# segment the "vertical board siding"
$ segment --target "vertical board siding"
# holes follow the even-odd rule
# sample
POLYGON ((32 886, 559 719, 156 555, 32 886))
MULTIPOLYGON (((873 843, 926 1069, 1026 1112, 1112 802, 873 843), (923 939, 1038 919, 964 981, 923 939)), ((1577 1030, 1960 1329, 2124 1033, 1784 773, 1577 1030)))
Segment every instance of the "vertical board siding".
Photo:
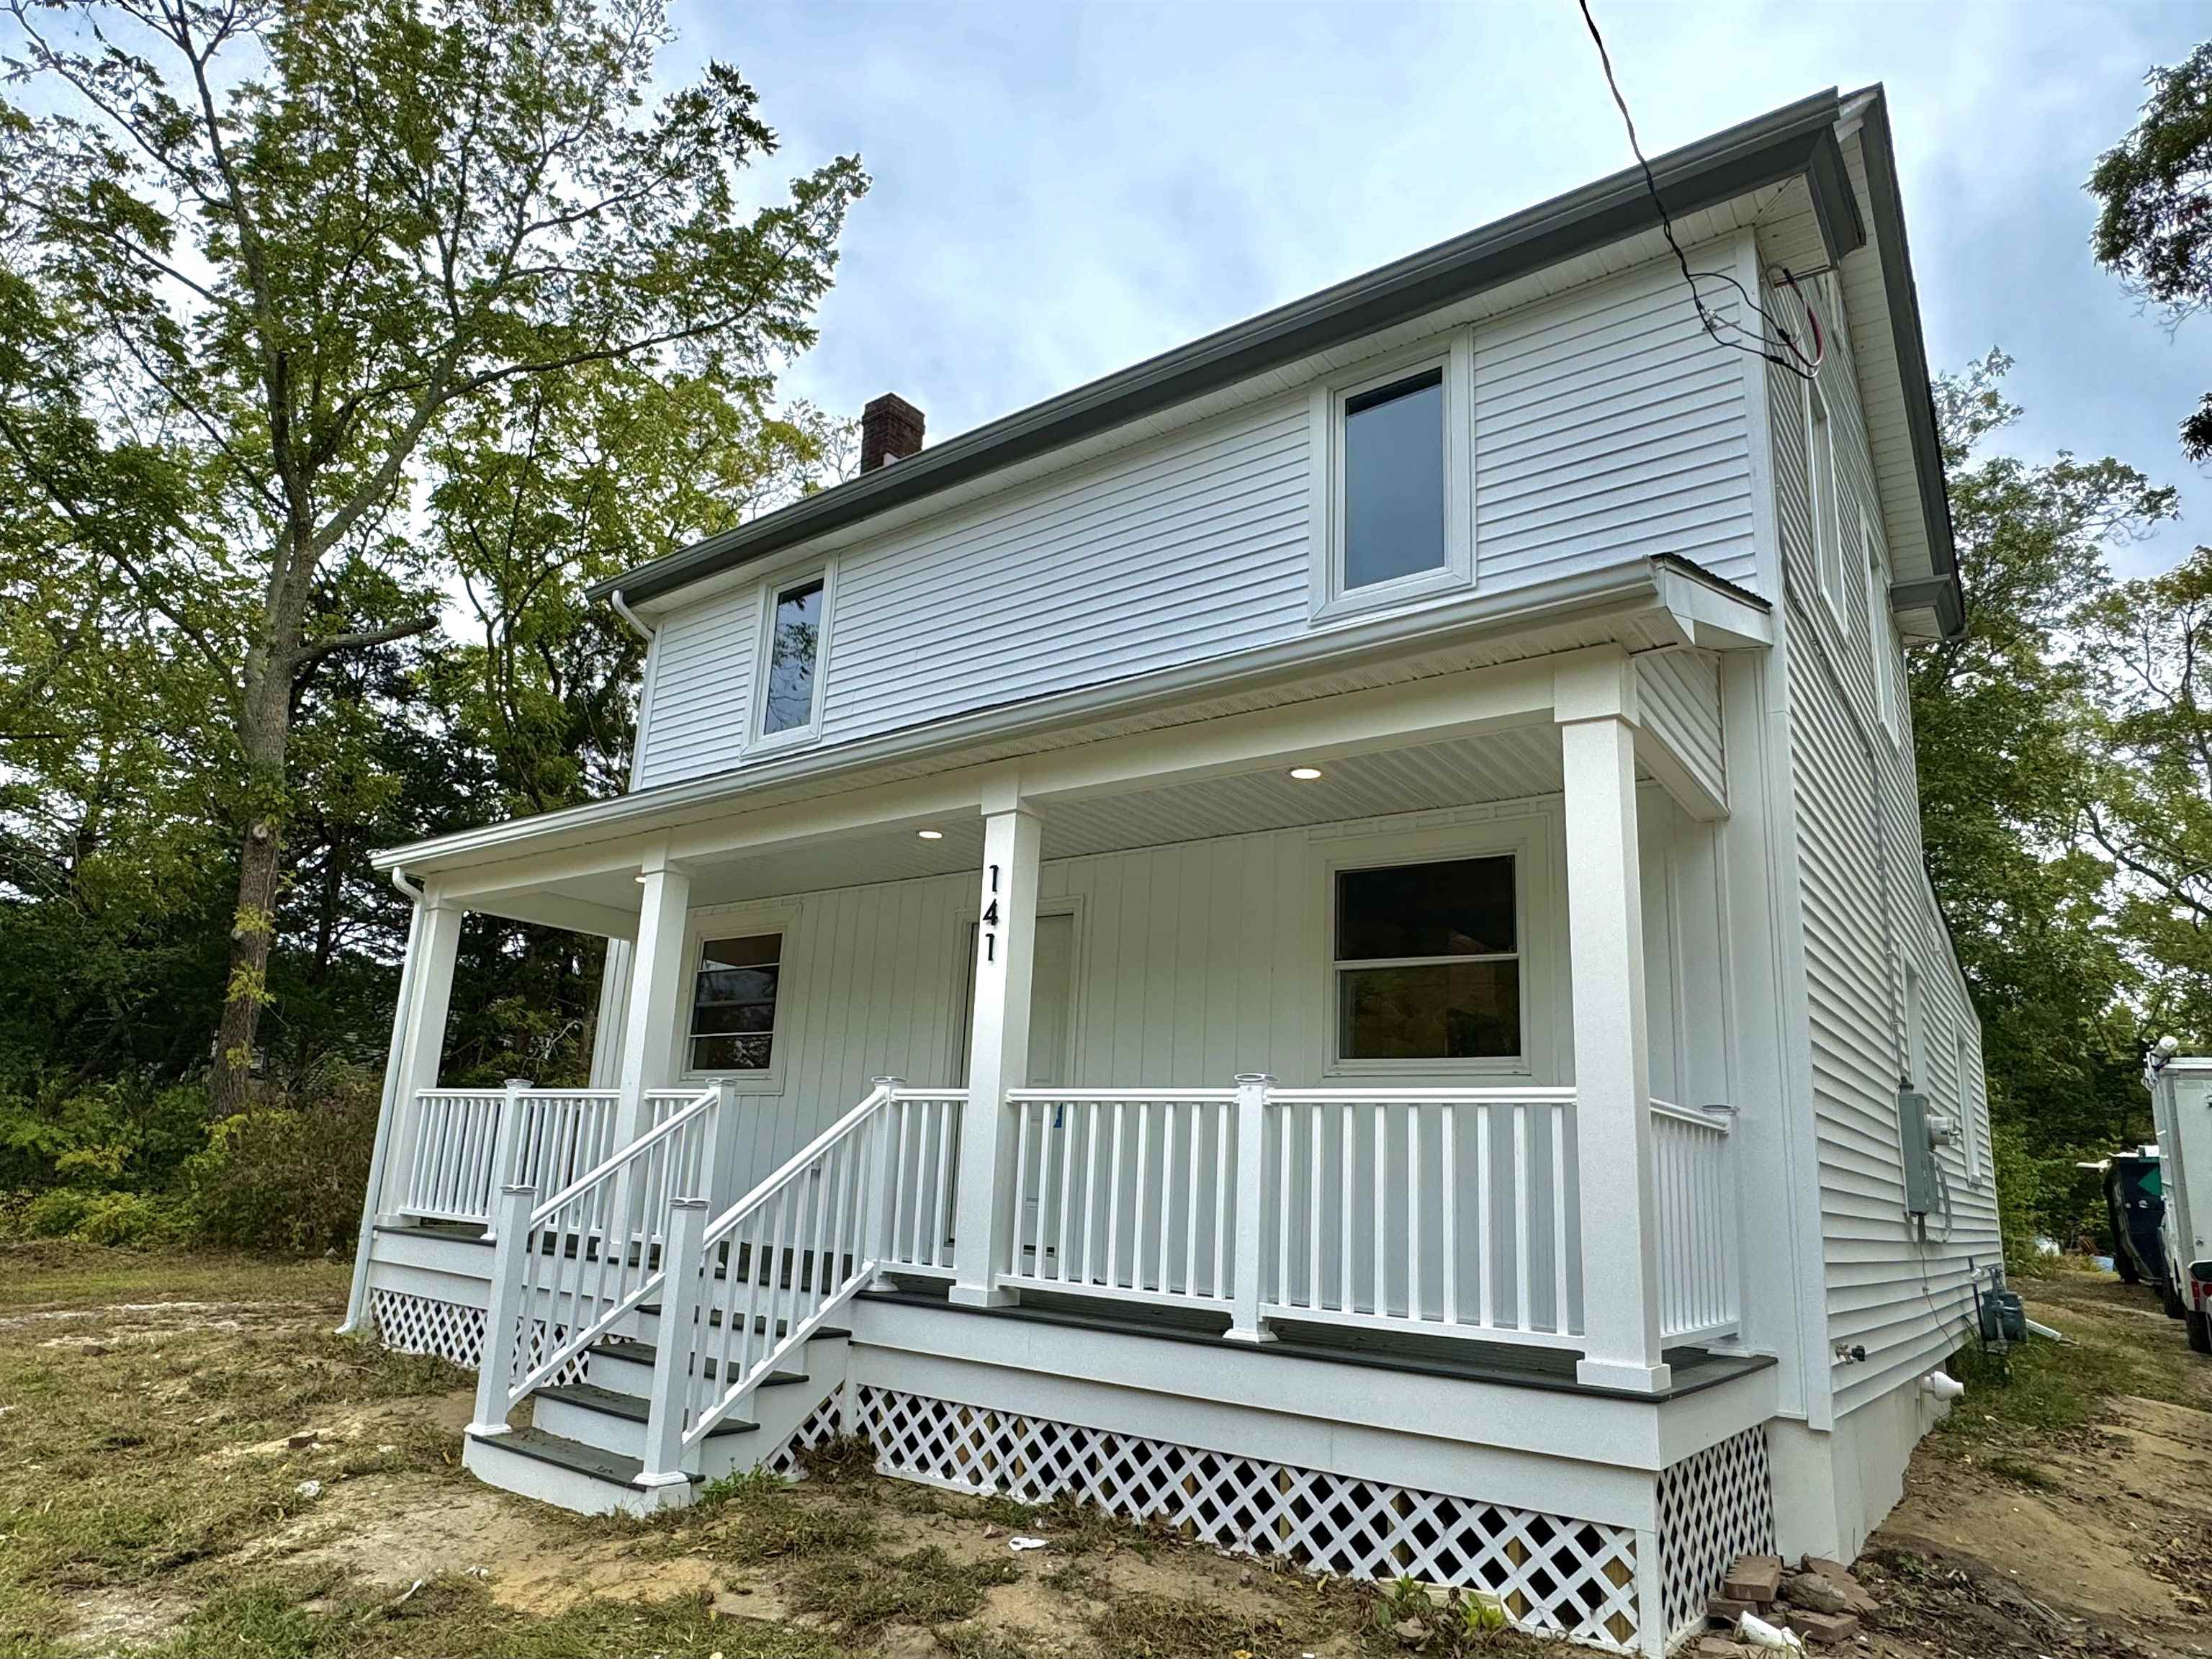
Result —
POLYGON ((1886 674, 1902 700, 1905 677, 1894 629, 1870 612, 1859 516, 1875 499, 1849 341, 1838 331, 1820 376, 1836 452, 1839 521, 1846 556, 1839 606, 1825 595, 1815 562, 1802 388, 1781 369, 1766 370, 1791 696, 1790 727, 1821 1201, 1828 1345, 1866 1346, 1865 1361, 1834 1364, 1832 1381, 1839 1416, 1933 1368, 1956 1344, 1971 1315, 1969 1257, 1984 1263, 1997 1255, 1994 1189, 1989 1174, 1987 1106, 1981 1072, 1980 1031, 1924 875, 1909 718, 1892 734, 1880 719, 1875 677, 1886 674), (1939 1153, 1952 1193, 1951 1222, 1931 1218, 1924 1243, 1904 1212, 1903 1158, 1895 1096, 1906 1049, 1902 975, 1909 960, 1923 982, 1928 1076, 1915 1079, 1938 1108, 1960 1114, 1967 1142, 1939 1153), (1963 1078, 1955 1057, 1963 1036, 1968 1063, 1963 1078))
POLYGON ((1728 799, 1718 660, 1711 653, 1671 650, 1645 653, 1636 659, 1639 708, 1644 721, 1672 748, 1707 789, 1721 800, 1728 799))
POLYGON ((1747 415, 1739 356, 1707 337, 1673 266, 1652 264, 1618 280, 1518 311, 1478 331, 1474 359, 1478 580, 1486 586, 1538 580, 1567 568, 1614 562, 1626 555, 1678 554, 1740 582, 1756 579, 1747 415))
MULTIPOLYGON (((841 549, 827 636, 821 742, 834 744, 1301 637, 1313 628, 1310 544, 1313 487, 1310 388, 1297 385, 1243 410, 841 549)), ((1736 355, 1705 337, 1671 266, 1653 265, 1512 312, 1474 328, 1477 591, 1492 592, 1664 552, 1693 559, 1735 580, 1755 579, 1747 406, 1736 355)), ((761 607, 758 584, 743 584, 672 613, 663 625, 641 726, 641 787, 729 770, 744 762, 761 607)), ((1425 601, 1449 604, 1463 588, 1425 601)))
MULTIPOLYGON (((1326 860, 1331 850, 1372 843, 1381 862, 1401 856, 1407 820, 1398 817, 1261 833, 1048 861, 1040 873, 1040 906, 1074 912, 1068 1086, 1225 1086, 1239 1072, 1267 1071, 1288 1087, 1320 1084, 1328 1009, 1326 860)), ((951 1086, 964 1077, 964 1020, 976 879, 962 874, 817 891, 772 902, 785 922, 781 1092, 740 1095, 733 1154, 738 1189, 751 1186, 864 1096, 873 1077, 897 1074, 917 1086, 951 1086)), ((1670 1012, 1651 1029, 1655 1072, 1686 1091, 1718 1070, 1720 1035, 1700 1024, 1717 1002, 1719 927, 1697 863, 1711 856, 1711 827, 1683 821, 1656 788, 1645 789, 1646 943, 1656 1000, 1670 1012)), ((1498 819, 1538 823, 1525 933, 1524 995, 1559 1003, 1564 986, 1563 829, 1555 802, 1500 805, 1498 819)), ((1569 1009, 1555 1005, 1535 1024, 1528 1079, 1545 1085, 1571 1079, 1569 1009)), ((747 905, 696 911, 693 920, 714 934, 747 925, 747 905)), ((1412 816, 1446 840, 1470 820, 1464 811, 1412 816)), ((1441 1077, 1392 1079, 1406 1085, 1510 1079, 1441 1077)))

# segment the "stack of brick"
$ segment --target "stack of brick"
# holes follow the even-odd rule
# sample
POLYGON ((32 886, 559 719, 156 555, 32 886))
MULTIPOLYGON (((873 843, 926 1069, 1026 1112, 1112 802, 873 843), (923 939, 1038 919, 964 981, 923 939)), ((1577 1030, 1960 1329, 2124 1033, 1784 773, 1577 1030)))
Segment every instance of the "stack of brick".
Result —
POLYGON ((1795 1632, 1809 1646, 1832 1647, 1850 1642, 1860 1634, 1862 1620, 1877 1611, 1879 1604, 1842 1563, 1808 1555, 1793 1571, 1778 1556, 1746 1554, 1730 1567, 1719 1593, 1708 1600, 1709 1623, 1718 1632, 1737 1632, 1745 1613, 1795 1632))

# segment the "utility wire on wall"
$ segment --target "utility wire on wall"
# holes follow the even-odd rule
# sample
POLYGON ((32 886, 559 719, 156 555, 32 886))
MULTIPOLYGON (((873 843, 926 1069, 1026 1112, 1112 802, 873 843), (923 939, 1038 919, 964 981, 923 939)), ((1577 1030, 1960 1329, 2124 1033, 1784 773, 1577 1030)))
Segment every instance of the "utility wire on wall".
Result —
POLYGON ((1825 356, 1825 336, 1811 301, 1786 267, 1778 275, 1804 312, 1811 347, 1809 356, 1790 326, 1762 307, 1735 276, 1725 271, 1692 271, 1675 234, 1652 168, 1641 147, 1635 124, 1614 74, 1609 54, 1587 0, 1577 0, 1583 21, 1597 50, 1608 88, 1623 120, 1630 143, 1659 218, 1663 235, 1679 265, 1705 332, 1719 344, 1756 355, 1808 382, 1815 379, 1825 356), (1721 281, 1735 289, 1747 308, 1761 319, 1762 330, 1755 334, 1711 307, 1698 285, 1703 281, 1721 281))

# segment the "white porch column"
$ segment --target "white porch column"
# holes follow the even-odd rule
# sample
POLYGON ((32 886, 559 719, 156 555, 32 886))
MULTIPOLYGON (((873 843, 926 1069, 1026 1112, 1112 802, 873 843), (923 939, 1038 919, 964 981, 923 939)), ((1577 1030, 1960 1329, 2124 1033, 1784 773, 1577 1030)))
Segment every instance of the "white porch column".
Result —
POLYGON ((983 1306, 1010 1303, 1013 1293, 996 1288, 995 1275, 1011 1234, 1015 1149, 1004 1096, 1006 1088, 1021 1085, 1026 1074, 1042 820, 1010 788, 998 799, 986 799, 984 860, 976 935, 971 1045, 968 1071, 968 1097, 962 1120, 955 1225, 955 1279, 949 1299, 962 1305, 983 1306))
POLYGON ((1585 1345, 1577 1376, 1586 1382, 1656 1393, 1670 1382, 1660 1340, 1657 1247, 1653 1190, 1639 842, 1633 755, 1634 681, 1626 653, 1595 653, 1559 669, 1554 690, 1563 757, 1585 1345))
POLYGON ((418 1093, 437 1086, 463 913, 459 906, 442 900, 433 891, 417 902, 416 924, 410 930, 410 956, 403 972, 402 1000, 395 1016, 394 1042, 387 1061, 387 1108, 395 1132, 390 1143, 378 1203, 380 1220, 395 1221, 411 1176, 420 1115, 418 1093))
POLYGON ((638 934, 630 955, 631 977, 625 1003, 617 1082, 617 1147, 626 1146, 639 1137, 647 1126, 643 1097, 647 1091, 664 1087, 668 1081, 683 1000, 684 973, 684 945, 691 888, 689 872, 659 853, 647 857, 640 878, 641 903, 638 934))

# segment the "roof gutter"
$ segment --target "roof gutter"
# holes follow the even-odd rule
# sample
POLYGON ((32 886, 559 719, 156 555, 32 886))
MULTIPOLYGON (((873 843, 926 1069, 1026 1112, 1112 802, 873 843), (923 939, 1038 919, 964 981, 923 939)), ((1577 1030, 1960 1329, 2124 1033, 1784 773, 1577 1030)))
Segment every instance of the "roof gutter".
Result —
MULTIPOLYGON (((1434 310, 1536 270, 1653 228, 1659 221, 1641 169, 1632 168, 1219 331, 876 470, 586 589, 590 599, 622 593, 630 605, 652 601, 684 586, 1095 435, 1329 347, 1434 310)), ((1834 131, 1842 101, 1833 88, 1655 160, 1651 167, 1671 215, 1678 217, 1778 183, 1804 178, 1831 261, 1862 246, 1867 237, 1834 131)))

